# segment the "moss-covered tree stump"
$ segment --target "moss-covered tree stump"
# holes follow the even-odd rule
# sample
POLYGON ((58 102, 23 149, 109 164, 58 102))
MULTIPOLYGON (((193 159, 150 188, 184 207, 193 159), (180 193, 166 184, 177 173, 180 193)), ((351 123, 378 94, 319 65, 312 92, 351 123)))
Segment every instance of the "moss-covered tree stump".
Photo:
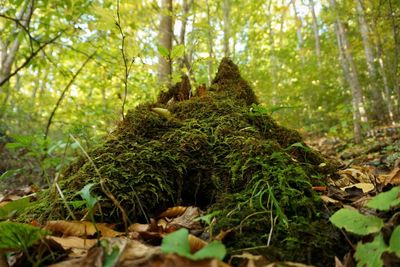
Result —
MULTIPOLYGON (((89 152, 93 164, 84 157, 64 171, 60 185, 68 201, 79 200, 77 192, 90 182, 95 184, 93 193, 100 197, 101 210, 95 214, 101 219, 114 222, 120 220, 121 212, 99 186, 101 179, 126 212, 131 221, 135 221, 158 214, 161 210, 174 205, 193 205, 220 211, 216 229, 233 229, 234 234, 228 240, 228 246, 232 251, 244 249, 253 253, 261 253, 270 258, 308 262, 324 266, 332 261, 332 257, 339 252, 332 249, 339 235, 329 224, 320 201, 311 187, 322 183, 321 179, 331 166, 316 152, 305 145, 297 132, 280 126, 257 104, 255 94, 246 81, 241 77, 237 66, 228 59, 223 59, 213 82, 206 94, 185 100, 166 104, 168 94, 164 94, 164 100, 157 103, 140 105, 136 109, 129 111, 125 118, 103 144, 89 152)), ((64 204, 56 193, 47 192, 36 209, 36 214, 45 215, 45 219, 64 218, 69 216, 64 204)), ((71 208, 78 218, 86 212, 79 208, 71 208)), ((176 88, 184 88, 187 92, 187 86, 176 86, 175 94, 182 93, 176 88)), ((174 100, 180 99, 175 95, 174 100)))

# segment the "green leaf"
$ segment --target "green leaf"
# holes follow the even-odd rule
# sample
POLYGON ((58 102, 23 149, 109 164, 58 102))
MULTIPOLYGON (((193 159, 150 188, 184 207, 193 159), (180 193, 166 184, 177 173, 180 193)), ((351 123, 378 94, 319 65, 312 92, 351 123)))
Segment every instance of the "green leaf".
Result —
POLYGON ((226 249, 224 245, 220 242, 218 241, 214 241, 209 244, 203 248, 198 251, 193 255, 190 258, 194 260, 199 260, 209 258, 216 258, 222 261, 226 254, 226 249))
POLYGON ((384 224, 383 220, 377 217, 373 216, 367 216, 362 214, 357 211, 348 209, 340 209, 331 216, 330 221, 336 226, 340 228, 345 228, 346 231, 354 233, 360 235, 365 235, 378 232, 380 231, 384 224))
POLYGON ((23 224, 11 222, 0 222, 0 249, 15 250, 19 249, 25 251, 32 245, 46 235, 50 233, 49 232, 39 228, 27 224, 23 224))
POLYGON ((218 211, 214 211, 210 213, 199 217, 194 220, 204 221, 207 225, 211 225, 211 223, 212 219, 218 215, 218 214, 222 212, 220 211, 216 210, 218 211))
POLYGON ((95 185, 92 183, 85 185, 84 188, 82 188, 80 192, 79 192, 82 198, 85 200, 88 207, 91 211, 93 209, 97 201, 97 199, 90 194, 90 189, 95 185))
POLYGON ((163 238, 161 246, 161 252, 166 253, 175 253, 181 256, 188 257, 190 257, 190 247, 188 237, 188 230, 184 228, 182 228, 170 234, 169 234, 163 238))
POLYGON ((400 225, 399 225, 393 230, 389 243, 389 247, 390 251, 396 253, 399 258, 400 256, 400 225))
POLYGON ((17 169, 13 170, 9 170, 5 172, 1 175, 0 176, 0 180, 9 178, 10 177, 11 177, 16 174, 20 172, 20 169, 17 169))
MULTIPOLYGON (((0 220, 2 220, 7 219, 13 217, 16 213, 21 211, 30 205, 30 201, 29 197, 25 197, 14 201, 10 202, 2 207, 0 209, 0 220)), ((1 230, 0 232, 1 234, 1 230)))
POLYGON ((384 252, 388 250, 388 248, 385 243, 382 234, 380 234, 375 237, 373 241, 368 243, 362 244, 360 241, 358 244, 354 256, 357 261, 357 267, 361 266, 366 267, 383 267, 383 262, 381 257, 384 252))
POLYGON ((161 45, 157 45, 157 49, 161 56, 167 59, 169 59, 169 50, 165 47, 161 45))
POLYGON ((173 48, 171 52, 171 59, 176 59, 182 57, 183 57, 183 56, 185 52, 185 46, 183 45, 178 45, 174 47, 173 48))
POLYGON ((397 186, 386 192, 381 193, 376 196, 369 201, 366 206, 375 209, 385 211, 389 210, 392 207, 400 205, 400 186, 397 186))

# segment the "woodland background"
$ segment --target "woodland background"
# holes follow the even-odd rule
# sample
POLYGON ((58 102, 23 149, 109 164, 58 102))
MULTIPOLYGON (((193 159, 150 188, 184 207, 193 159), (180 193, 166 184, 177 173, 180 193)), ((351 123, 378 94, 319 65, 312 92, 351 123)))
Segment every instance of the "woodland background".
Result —
POLYGON ((86 149, 95 145, 106 134, 113 130, 126 111, 146 101, 154 101, 162 89, 180 80, 183 73, 189 75, 193 89, 202 84, 210 85, 221 57, 229 56, 238 64, 243 75, 253 87, 261 103, 279 123, 302 131, 338 136, 360 142, 367 131, 377 126, 394 124, 400 116, 399 96, 400 26, 400 2, 396 0, 184 0, 136 0, 132 1, 84 0, 1 0, 0 5, 0 139, 12 138, 15 152, 22 159, 26 158, 40 172, 50 169, 59 169, 79 153, 75 137, 86 149))

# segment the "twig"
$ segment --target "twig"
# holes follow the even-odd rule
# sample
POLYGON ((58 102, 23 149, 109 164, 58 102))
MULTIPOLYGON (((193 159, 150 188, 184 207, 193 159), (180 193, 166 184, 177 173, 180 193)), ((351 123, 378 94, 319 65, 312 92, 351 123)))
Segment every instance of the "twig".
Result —
POLYGON ((33 58, 42 50, 48 45, 52 43, 61 36, 62 32, 56 36, 55 37, 39 46, 36 50, 32 52, 28 58, 26 58, 24 62, 11 73, 2 80, 0 82, 0 87, 9 81, 10 78, 14 76, 23 68, 28 65, 33 58))
POLYGON ((45 141, 47 139, 50 127, 52 123, 52 120, 55 114, 65 95, 69 88, 70 88, 77 77, 89 61, 93 58, 96 53, 93 53, 93 54, 89 56, 77 71, 73 76, 62 92, 58 100, 51 113, 46 126, 44 137, 45 141))
POLYGON ((128 67, 128 61, 127 56, 125 52, 125 39, 126 37, 122 30, 120 16, 120 1, 118 0, 117 3, 117 18, 116 25, 118 29, 121 36, 121 51, 122 57, 124 64, 124 80, 123 78, 124 86, 124 96, 121 110, 122 118, 123 119, 125 119, 125 112, 124 112, 128 91, 128 84, 129 74, 132 66, 134 62, 134 58, 133 57, 128 67))

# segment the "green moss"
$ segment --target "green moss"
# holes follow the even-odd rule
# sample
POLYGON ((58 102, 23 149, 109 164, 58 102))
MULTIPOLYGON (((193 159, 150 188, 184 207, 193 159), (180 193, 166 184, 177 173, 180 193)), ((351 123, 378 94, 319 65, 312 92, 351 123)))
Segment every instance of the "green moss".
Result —
MULTIPOLYGON (((216 228, 234 228, 236 237, 228 246, 232 249, 260 246, 265 247, 269 237, 271 242, 268 248, 277 259, 296 259, 293 252, 305 249, 313 255, 326 246, 331 248, 335 239, 318 232, 319 227, 327 227, 327 221, 320 216, 321 203, 310 187, 322 181, 312 178, 322 176, 324 169, 320 167, 321 163, 329 164, 318 153, 305 146, 298 132, 279 126, 269 115, 253 111, 251 105, 256 103, 256 98, 248 83, 241 78, 237 67, 228 59, 224 59, 206 97, 196 97, 166 105, 164 100, 175 95, 163 96, 161 103, 143 104, 128 113, 118 127, 105 141, 102 145, 92 150, 89 154, 107 187, 120 203, 132 221, 142 220, 147 216, 157 215, 163 209, 178 204, 198 206, 223 211, 216 228), (167 119, 152 111, 153 107, 166 108, 172 113, 174 119, 167 119), (307 239, 304 239, 303 226, 307 233, 307 239), (311 243, 303 243, 309 239, 311 243), (313 242, 320 239, 320 243, 313 242)), ((95 183, 94 194, 100 197, 101 208, 96 214, 99 220, 120 221, 121 213, 99 187, 100 178, 91 162, 83 157, 64 171, 60 185, 68 202, 81 200, 77 192, 88 183, 95 183)), ((40 209, 40 215, 64 218, 69 215, 56 194, 51 194, 55 204, 46 197, 47 209, 40 209)), ((84 209, 71 207, 78 218, 84 215, 84 209)), ((315 263, 320 259, 311 259, 307 256, 301 260, 315 263)))

